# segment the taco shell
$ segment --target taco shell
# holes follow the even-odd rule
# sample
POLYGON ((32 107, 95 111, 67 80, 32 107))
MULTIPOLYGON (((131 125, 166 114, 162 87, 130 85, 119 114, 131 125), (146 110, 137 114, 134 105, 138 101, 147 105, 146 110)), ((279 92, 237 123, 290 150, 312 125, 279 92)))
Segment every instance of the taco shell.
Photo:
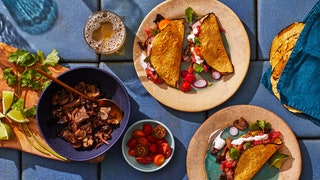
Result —
POLYGON ((156 35, 152 43, 152 48, 151 52, 150 61, 153 67, 157 73, 165 82, 167 84, 172 87, 178 88, 179 86, 180 67, 182 58, 182 50, 184 35, 184 27, 185 19, 175 19, 170 21, 170 23, 162 30, 156 35))
POLYGON ((200 50, 203 57, 207 64, 219 72, 223 75, 232 73, 234 72, 234 68, 229 58, 225 48, 223 42, 222 38, 220 34, 220 30, 218 21, 214 13, 210 13, 200 19, 202 19, 201 29, 200 30, 199 41, 201 45, 201 50, 200 50))
MULTIPOLYGON (((283 70, 289 58, 302 30, 303 29, 305 24, 300 22, 295 22, 290 25, 282 30, 274 39, 272 42, 270 50, 270 62, 272 70, 270 81, 274 95, 279 99, 281 98, 277 89, 277 85, 283 70)), ((300 111, 285 105, 286 108, 290 111, 295 113, 299 113, 300 111)))
POLYGON ((261 144, 248 149, 241 155, 238 162, 234 172, 234 180, 245 180, 252 179, 254 176, 260 169, 268 160, 280 147, 282 145, 274 144, 267 144, 265 145, 261 144))

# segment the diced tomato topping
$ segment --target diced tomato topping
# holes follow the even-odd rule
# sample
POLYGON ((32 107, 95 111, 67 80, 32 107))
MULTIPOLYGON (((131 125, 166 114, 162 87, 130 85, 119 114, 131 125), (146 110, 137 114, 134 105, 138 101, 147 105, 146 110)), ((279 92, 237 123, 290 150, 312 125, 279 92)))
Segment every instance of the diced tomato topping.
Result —
POLYGON ((194 53, 199 56, 201 56, 200 46, 195 46, 194 49, 194 53))

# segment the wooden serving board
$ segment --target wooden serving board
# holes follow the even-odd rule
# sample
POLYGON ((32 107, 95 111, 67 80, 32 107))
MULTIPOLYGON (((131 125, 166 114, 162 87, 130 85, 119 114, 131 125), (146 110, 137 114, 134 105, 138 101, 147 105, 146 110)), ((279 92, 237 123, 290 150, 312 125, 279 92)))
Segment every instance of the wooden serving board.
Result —
MULTIPOLYGON (((65 161, 69 160, 64 160, 50 154, 50 155, 45 154, 39 151, 32 146, 28 140, 28 139, 34 144, 38 147, 40 147, 38 144, 30 135, 27 140, 22 131, 20 124, 11 121, 5 118, 1 119, 9 124, 12 128, 14 132, 15 136, 13 139, 0 141, 0 147, 13 149, 29 153, 43 157, 58 160, 65 161)), ((23 70, 16 67, 13 63, 9 62, 7 57, 10 52, 15 52, 17 49, 13 47, 6 44, 0 42, 0 89, 1 99, 3 89, 4 90, 14 91, 15 89, 7 85, 6 81, 3 80, 3 69, 10 67, 15 71, 19 71, 23 70)), ((29 90, 27 91, 25 90, 20 93, 25 99, 25 107, 28 108, 37 105, 41 93, 29 90)), ((30 129, 38 140, 43 144, 50 148, 42 136, 36 120, 35 118, 29 118, 30 122, 29 121, 28 125, 30 129)), ((68 69, 68 68, 58 65, 49 69, 55 77, 68 69)), ((102 161, 105 155, 103 155, 89 162, 98 162, 102 161)), ((0 110, 2 113, 2 102, 0 98, 0 110)))

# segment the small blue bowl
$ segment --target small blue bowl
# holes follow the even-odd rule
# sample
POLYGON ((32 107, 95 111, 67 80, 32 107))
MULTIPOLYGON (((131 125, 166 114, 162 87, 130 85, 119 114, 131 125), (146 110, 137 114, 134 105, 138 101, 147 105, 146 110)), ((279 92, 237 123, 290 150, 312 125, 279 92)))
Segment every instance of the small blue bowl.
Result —
POLYGON ((48 86, 43 92, 40 97, 37 108, 36 116, 39 128, 45 140, 50 147, 56 152, 69 160, 74 161, 86 161, 91 160, 97 158, 102 155, 116 143, 121 136, 125 129, 127 125, 130 115, 130 101, 129 96, 124 86, 120 80, 112 74, 104 70, 98 68, 92 67, 80 67, 78 68, 71 69, 61 74, 58 79, 73 87, 77 84, 82 81, 88 83, 96 83, 103 94, 107 97, 111 99, 118 104, 122 111, 123 111, 124 115, 119 127, 112 132, 112 139, 108 141, 109 145, 104 144, 98 148, 90 150, 78 150, 73 148, 68 142, 57 136, 56 130, 55 126, 50 125, 50 116, 52 108, 51 101, 52 95, 63 88, 59 85, 53 82, 51 82, 48 86))
POLYGON ((174 153, 175 148, 175 144, 174 137, 172 133, 168 127, 159 121, 150 119, 144 119, 146 120, 141 120, 136 122, 129 127, 124 136, 122 142, 122 153, 125 159, 129 165, 138 170, 144 172, 153 172, 158 170, 162 168, 167 165, 172 158, 174 153), (134 157, 130 156, 128 153, 129 147, 126 145, 128 141, 132 136, 133 131, 137 129, 142 129, 145 123, 149 124, 153 127, 160 124, 161 125, 166 128, 167 133, 165 137, 167 141, 171 148, 172 152, 171 156, 169 158, 165 159, 165 161, 161 166, 157 166, 152 163, 146 164, 141 164, 136 161, 134 157))

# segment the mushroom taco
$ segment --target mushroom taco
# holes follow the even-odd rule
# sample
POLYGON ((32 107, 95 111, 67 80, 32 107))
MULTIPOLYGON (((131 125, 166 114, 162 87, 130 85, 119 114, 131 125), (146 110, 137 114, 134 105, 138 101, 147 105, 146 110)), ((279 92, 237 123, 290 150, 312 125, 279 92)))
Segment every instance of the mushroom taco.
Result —
MULTIPOLYGON (((216 156, 216 162, 220 164, 220 170, 222 171, 220 175, 220 179, 228 179, 241 180, 252 179, 255 175, 261 168, 277 151, 283 143, 280 138, 281 134, 280 131, 272 131, 271 124, 263 120, 258 120, 254 123, 248 124, 246 120, 242 116, 239 120, 235 120, 233 125, 227 128, 222 131, 216 136, 212 142, 211 151, 212 155, 216 156), (241 119, 241 124, 245 125, 245 129, 241 130, 234 124, 241 119), (226 137, 227 136, 226 140, 221 137, 226 137), (227 135, 229 131, 230 136, 227 135)), ((212 135, 217 133, 217 130, 211 134, 209 138, 210 143, 212 139, 212 135)), ((280 164, 277 168, 281 168, 280 164)))

